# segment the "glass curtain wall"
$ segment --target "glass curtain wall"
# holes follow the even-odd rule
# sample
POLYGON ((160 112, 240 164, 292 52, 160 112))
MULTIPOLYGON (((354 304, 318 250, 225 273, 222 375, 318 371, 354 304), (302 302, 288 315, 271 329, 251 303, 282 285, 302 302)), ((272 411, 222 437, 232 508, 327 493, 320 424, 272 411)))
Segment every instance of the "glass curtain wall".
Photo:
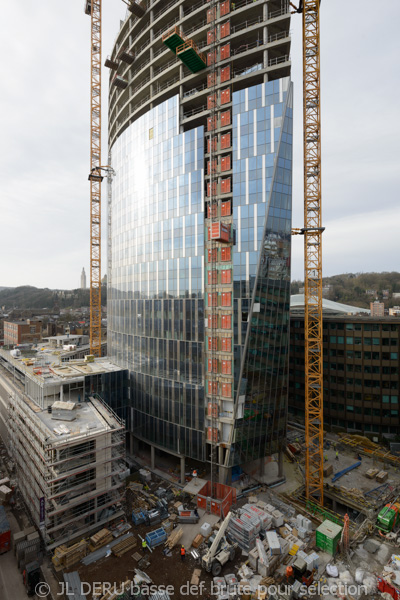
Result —
POLYGON ((234 134, 233 179, 234 203, 234 224, 236 231, 236 245, 234 249, 234 320, 236 416, 230 460, 232 466, 275 453, 281 449, 286 432, 289 331, 291 232, 292 163, 292 87, 289 77, 248 88, 233 94, 234 134))
POLYGON ((116 173, 113 185, 112 212, 112 287, 109 291, 108 310, 111 357, 117 364, 130 369, 130 406, 128 428, 138 437, 171 451, 204 460, 204 394, 203 381, 204 301, 203 268, 204 195, 203 191, 204 135, 203 126, 179 135, 179 99, 175 96, 143 115, 122 133, 112 148, 112 165, 116 173))

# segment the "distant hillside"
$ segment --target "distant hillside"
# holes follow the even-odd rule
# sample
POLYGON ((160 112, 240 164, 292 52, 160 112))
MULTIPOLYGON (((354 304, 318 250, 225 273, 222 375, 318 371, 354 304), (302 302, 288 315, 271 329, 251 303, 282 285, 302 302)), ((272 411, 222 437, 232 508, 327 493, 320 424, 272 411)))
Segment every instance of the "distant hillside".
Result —
MULTIPOLYGON (((369 308, 369 304, 376 299, 384 302, 386 309, 395 305, 400 305, 400 298, 392 299, 392 292, 400 293, 400 273, 396 272, 373 273, 342 274, 323 278, 324 293, 324 297, 328 298, 335 301, 364 308, 369 308)), ((292 284, 292 294, 299 293, 299 289, 305 285, 302 281, 294 281, 292 284)))
MULTIPOLYGON (((22 286, 15 288, 5 288, 0 290, 0 306, 5 306, 6 311, 14 308, 23 309, 43 309, 47 308, 50 311, 57 307, 60 308, 78 308, 82 306, 89 306, 90 298, 90 289, 60 290, 53 290, 46 288, 42 289, 31 286, 22 286)), ((102 286, 102 305, 106 305, 107 295, 106 286, 102 286)))

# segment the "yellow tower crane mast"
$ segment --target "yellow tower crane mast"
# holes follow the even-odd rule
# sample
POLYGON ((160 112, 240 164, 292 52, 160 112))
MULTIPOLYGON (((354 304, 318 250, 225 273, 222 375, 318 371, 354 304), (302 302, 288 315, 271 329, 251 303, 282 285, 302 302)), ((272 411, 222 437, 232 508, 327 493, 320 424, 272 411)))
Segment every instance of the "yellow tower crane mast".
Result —
POLYGON ((101 38, 101 0, 86 0, 85 13, 91 16, 91 94, 90 109, 91 123, 90 136, 91 140, 90 151, 90 172, 89 176, 90 186, 90 352, 95 356, 101 356, 101 183, 103 178, 101 174, 101 38))
POLYGON ((297 8, 292 4, 297 12, 302 14, 303 53, 303 85, 304 203, 304 228, 292 232, 304 234, 305 300, 305 428, 306 444, 306 499, 316 500, 323 506, 323 332, 322 309, 322 236, 323 232, 321 210, 321 122, 320 63, 320 0, 303 0, 297 8))

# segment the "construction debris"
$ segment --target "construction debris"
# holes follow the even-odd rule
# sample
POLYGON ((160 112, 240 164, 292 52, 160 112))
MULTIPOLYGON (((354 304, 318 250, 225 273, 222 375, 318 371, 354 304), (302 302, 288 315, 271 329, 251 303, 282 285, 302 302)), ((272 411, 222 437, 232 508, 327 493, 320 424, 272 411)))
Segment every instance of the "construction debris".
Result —
POLYGON ((166 542, 165 546, 171 549, 177 545, 181 538, 183 534, 183 529, 184 528, 180 527, 172 531, 166 542))

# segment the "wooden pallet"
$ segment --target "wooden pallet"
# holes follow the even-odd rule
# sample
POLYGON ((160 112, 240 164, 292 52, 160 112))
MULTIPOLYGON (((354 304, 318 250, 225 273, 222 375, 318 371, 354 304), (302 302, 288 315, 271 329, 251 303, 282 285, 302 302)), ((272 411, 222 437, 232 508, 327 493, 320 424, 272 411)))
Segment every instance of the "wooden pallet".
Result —
POLYGON ((134 548, 137 544, 137 540, 133 535, 129 537, 128 537, 112 547, 112 552, 115 556, 120 557, 124 555, 125 553, 134 548))

